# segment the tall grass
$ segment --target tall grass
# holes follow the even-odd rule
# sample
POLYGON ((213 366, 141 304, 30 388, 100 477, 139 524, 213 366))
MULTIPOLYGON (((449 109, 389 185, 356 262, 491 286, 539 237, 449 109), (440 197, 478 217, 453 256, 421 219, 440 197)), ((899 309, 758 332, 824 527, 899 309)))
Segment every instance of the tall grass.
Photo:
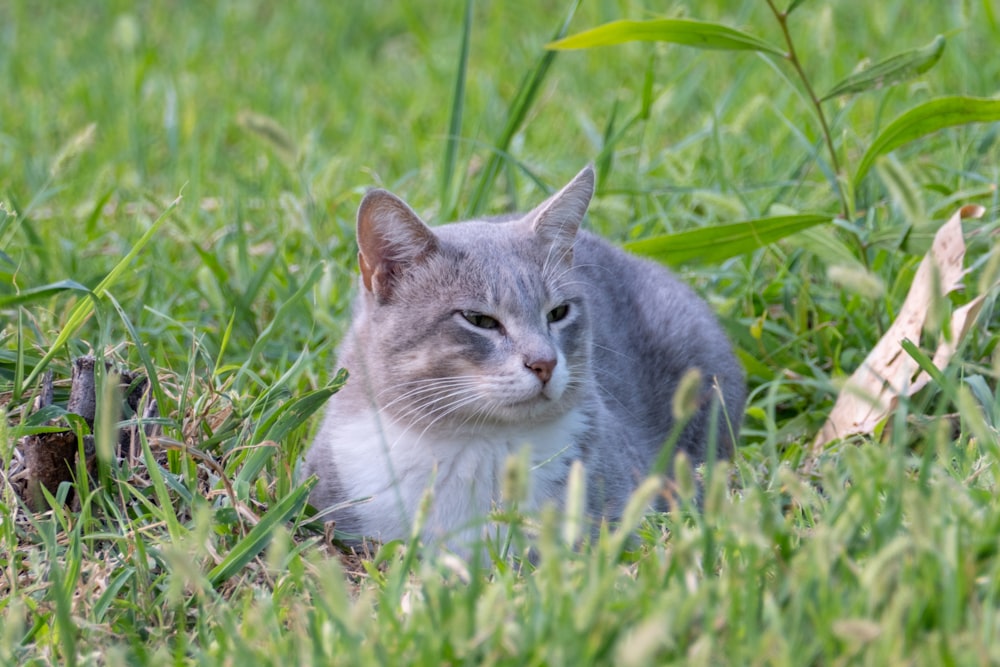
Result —
MULTIPOLYGON (((782 664, 991 664, 998 661, 1000 359, 995 287, 1000 149, 996 122, 957 125, 886 150, 858 183, 851 178, 871 145, 900 115, 937 97, 994 97, 1000 62, 989 57, 1000 31, 991 3, 798 3, 788 22, 799 62, 817 91, 827 91, 867 60, 877 63, 945 35, 946 45, 934 67, 897 85, 823 103, 831 135, 818 129, 793 67, 763 54, 700 51, 649 43, 563 53, 544 49, 550 40, 619 19, 684 18, 722 23, 782 45, 782 33, 767 3, 542 3, 517 0, 503 3, 189 3, 137 5, 111 2, 51 8, 15 0, 0 11, 0 273, 0 664, 782 664), (465 562, 411 542, 388 544, 365 557, 346 556, 304 509, 307 490, 293 476, 323 402, 341 383, 332 354, 348 321, 354 266, 353 215, 363 189, 390 186, 435 222, 466 211, 500 211, 526 206, 591 160, 601 174, 589 225, 615 242, 654 245, 718 310, 747 368, 752 392, 736 460, 714 470, 701 507, 689 503, 691 470, 680 461, 672 512, 642 517, 580 545, 573 517, 500 515, 514 530, 491 563, 465 562), (938 306, 948 311, 986 292, 982 313, 950 364, 871 435, 834 445, 812 461, 809 445, 842 383, 893 320, 937 225, 965 202, 986 206, 984 218, 967 222, 967 287, 938 306), (150 374, 160 412, 157 437, 141 437, 134 456, 106 461, 97 485, 55 491, 52 511, 29 514, 16 494, 17 438, 48 427, 32 406, 42 371, 54 371, 56 405, 65 405, 70 358, 90 352, 150 374), (742 226, 743 242, 725 225, 764 217, 802 223, 802 212, 834 219, 776 242, 742 226), (841 181, 829 158, 828 138, 842 163, 841 181)), ((94 434, 106 440, 117 410, 106 398, 94 434)), ((912 349, 933 350, 930 333, 912 349)))

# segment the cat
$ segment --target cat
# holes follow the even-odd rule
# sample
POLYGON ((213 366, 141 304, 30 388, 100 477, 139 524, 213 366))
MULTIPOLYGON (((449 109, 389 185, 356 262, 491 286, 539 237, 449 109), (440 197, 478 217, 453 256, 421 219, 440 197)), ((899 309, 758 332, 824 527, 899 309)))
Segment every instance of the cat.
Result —
POLYGON ((745 393, 744 374, 724 333, 707 304, 662 266, 633 256, 580 228, 594 191, 594 171, 589 165, 562 189, 526 215, 467 221, 429 228, 404 201, 384 190, 370 190, 359 207, 357 225, 360 277, 351 326, 338 352, 338 363, 350 373, 346 384, 332 399, 300 473, 319 477, 309 500, 318 509, 326 508, 340 532, 384 541, 409 538, 422 496, 433 489, 420 537, 426 542, 466 545, 481 535, 485 517, 498 502, 506 459, 528 446, 531 469, 525 510, 563 501, 571 462, 581 460, 585 470, 588 512, 595 519, 617 519, 632 491, 648 473, 673 428, 672 396, 685 372, 696 367, 703 378, 698 411, 681 432, 676 446, 697 463, 706 459, 708 442, 716 443, 718 457, 730 457, 743 413, 745 393))

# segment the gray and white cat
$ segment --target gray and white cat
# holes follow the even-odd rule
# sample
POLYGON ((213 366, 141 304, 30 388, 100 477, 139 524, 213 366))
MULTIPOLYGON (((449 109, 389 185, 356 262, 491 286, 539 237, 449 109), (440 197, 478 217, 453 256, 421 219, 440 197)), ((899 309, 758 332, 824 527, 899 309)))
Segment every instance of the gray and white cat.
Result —
POLYGON ((402 201, 383 189, 368 192, 357 213, 361 280, 352 325, 340 349, 338 363, 351 373, 345 388, 331 398, 322 426, 305 460, 302 476, 319 476, 310 500, 319 509, 342 505, 332 515, 339 531, 386 540, 409 537, 420 500, 430 487, 434 491, 421 536, 425 541, 466 544, 480 534, 484 519, 499 498, 506 459, 527 446, 531 455, 527 509, 563 502, 570 463, 579 459, 584 464, 590 516, 615 519, 657 458, 672 428, 672 396, 684 372, 697 367, 704 378, 700 408, 676 442, 696 463, 705 459, 707 442, 718 442, 720 457, 728 457, 742 418, 745 395, 743 372, 709 306, 660 265, 633 257, 579 228, 594 191, 594 171, 588 166, 561 190, 524 217, 468 221, 430 228, 402 201), (721 401, 718 423, 709 423, 711 401, 721 401), (369 497, 369 502, 343 506, 346 501, 369 497))

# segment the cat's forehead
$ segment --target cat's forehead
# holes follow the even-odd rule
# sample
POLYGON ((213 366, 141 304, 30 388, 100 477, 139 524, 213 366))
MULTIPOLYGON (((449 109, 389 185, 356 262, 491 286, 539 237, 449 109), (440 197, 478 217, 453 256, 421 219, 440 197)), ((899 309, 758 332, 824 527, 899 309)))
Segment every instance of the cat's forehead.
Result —
POLYGON ((529 240, 532 235, 529 224, 522 218, 513 217, 504 219, 488 220, 474 220, 444 224, 433 228, 434 233, 443 241, 462 246, 472 245, 513 244, 529 240))
MULTIPOLYGON (((453 298, 481 301, 483 305, 501 309, 516 308, 538 309, 555 294, 564 292, 569 273, 549 256, 552 248, 533 232, 529 222, 522 219, 469 221, 438 226, 432 228, 439 241, 438 252, 432 259, 424 276, 437 286, 433 289, 440 294, 451 294, 453 298)), ((427 289, 414 285, 415 289, 427 289)))
POLYGON ((448 248, 471 263, 486 262, 491 266, 515 263, 537 264, 545 261, 549 246, 536 235, 531 228, 530 222, 524 219, 513 218, 500 220, 475 220, 448 224, 434 227, 433 230, 444 248, 448 248))

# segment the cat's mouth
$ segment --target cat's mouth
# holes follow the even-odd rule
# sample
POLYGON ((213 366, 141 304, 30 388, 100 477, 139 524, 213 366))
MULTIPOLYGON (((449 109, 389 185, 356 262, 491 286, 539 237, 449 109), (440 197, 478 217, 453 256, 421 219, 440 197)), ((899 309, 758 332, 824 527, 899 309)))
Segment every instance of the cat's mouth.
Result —
POLYGON ((546 405, 551 403, 553 399, 547 396, 543 392, 539 392, 531 397, 513 401, 508 404, 508 407, 515 408, 529 408, 538 405, 546 405))
POLYGON ((529 395, 512 399, 506 402, 505 408, 512 412, 517 419, 518 414, 528 418, 535 417, 538 413, 549 411, 563 396, 564 392, 549 385, 545 385, 529 395))

